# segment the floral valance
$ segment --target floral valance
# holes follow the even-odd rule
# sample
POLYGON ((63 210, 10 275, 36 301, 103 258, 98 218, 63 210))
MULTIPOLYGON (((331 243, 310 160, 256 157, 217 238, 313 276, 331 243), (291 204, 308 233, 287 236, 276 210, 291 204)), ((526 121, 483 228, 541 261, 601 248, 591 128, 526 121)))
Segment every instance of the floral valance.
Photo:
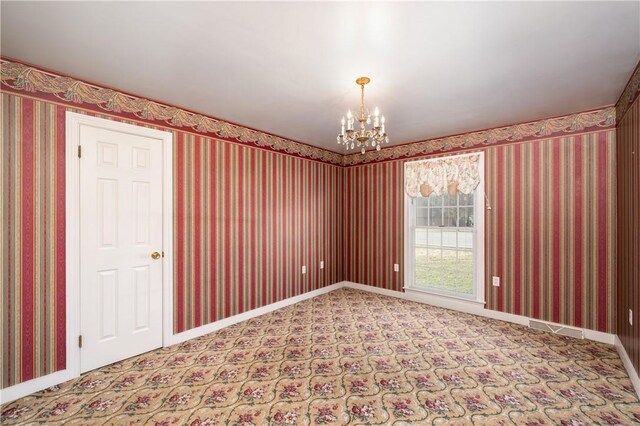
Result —
POLYGON ((411 197, 421 196, 427 197, 432 193, 440 195, 446 192, 455 197, 458 191, 468 195, 473 192, 480 182, 479 167, 479 155, 467 155, 466 156, 452 157, 405 163, 405 191, 411 197))

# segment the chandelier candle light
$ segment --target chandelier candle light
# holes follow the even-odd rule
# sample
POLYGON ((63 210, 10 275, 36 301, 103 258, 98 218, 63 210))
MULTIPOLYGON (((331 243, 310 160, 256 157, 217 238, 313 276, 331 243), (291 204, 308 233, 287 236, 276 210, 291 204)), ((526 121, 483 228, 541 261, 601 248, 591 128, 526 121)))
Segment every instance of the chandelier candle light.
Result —
POLYGON ((382 143, 388 143, 389 139, 385 131, 385 117, 381 115, 379 110, 376 106, 373 116, 373 129, 367 130, 366 125, 371 125, 371 117, 368 110, 365 109, 364 100, 364 86, 370 82, 370 78, 366 77, 361 77, 356 80, 357 84, 361 86, 361 103, 360 114, 358 117, 354 117, 350 109, 346 117, 342 117, 341 124, 341 131, 337 138, 338 145, 343 144, 346 149, 353 149, 356 147, 360 148, 363 155, 368 146, 375 147, 377 151, 380 151, 382 143), (357 119, 360 124, 360 130, 354 130, 354 121, 357 119))

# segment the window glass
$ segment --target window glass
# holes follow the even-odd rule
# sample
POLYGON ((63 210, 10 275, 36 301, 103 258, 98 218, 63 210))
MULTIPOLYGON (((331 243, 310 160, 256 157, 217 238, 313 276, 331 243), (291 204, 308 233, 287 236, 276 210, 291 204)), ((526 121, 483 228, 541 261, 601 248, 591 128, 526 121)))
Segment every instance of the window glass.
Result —
POLYGON ((473 207, 459 207, 459 218, 458 227, 473 227, 474 222, 473 213, 473 207))
POLYGON ((448 194, 438 195, 432 194, 427 198, 417 197, 412 204, 415 215, 414 244, 414 286, 443 293, 458 295, 464 297, 471 297, 475 296, 474 285, 474 231, 475 227, 474 214, 475 194, 463 194, 459 193, 452 197, 448 194))
POLYGON ((429 207, 440 207, 444 204, 442 204, 443 196, 441 195, 436 195, 432 193, 428 198, 429 202, 429 207))
POLYGON ((429 211, 429 226, 434 227, 438 227, 443 226, 442 213, 442 208, 440 207, 438 208, 430 208, 429 211))
POLYGON ((453 197, 452 197, 447 193, 448 194, 443 194, 443 198, 444 206, 456 206, 457 204, 457 195, 453 197))
POLYGON ((473 206, 474 202, 473 197, 474 199, 473 194, 466 194, 458 193, 459 201, 459 205, 462 206, 473 206))
POLYGON ((450 227, 456 227, 457 225, 457 208, 455 207, 446 207, 448 208, 444 208, 443 222, 443 226, 450 227))

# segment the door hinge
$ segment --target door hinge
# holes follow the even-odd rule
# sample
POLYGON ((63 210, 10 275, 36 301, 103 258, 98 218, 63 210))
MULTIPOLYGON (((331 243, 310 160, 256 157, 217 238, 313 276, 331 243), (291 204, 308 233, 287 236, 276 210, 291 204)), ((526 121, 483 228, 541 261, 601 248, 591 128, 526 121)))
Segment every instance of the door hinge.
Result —
POLYGON ((78 145, 78 158, 81 158, 81 145, 78 145))
POLYGON ((82 336, 81 334, 78 338, 78 342, 79 348, 82 348, 82 336))

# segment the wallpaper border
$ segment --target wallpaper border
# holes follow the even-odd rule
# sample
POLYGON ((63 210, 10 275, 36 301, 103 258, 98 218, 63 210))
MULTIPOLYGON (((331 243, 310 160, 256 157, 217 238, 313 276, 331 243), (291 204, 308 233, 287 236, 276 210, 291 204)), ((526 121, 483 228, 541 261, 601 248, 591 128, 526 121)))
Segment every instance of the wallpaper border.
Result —
POLYGON ((561 136, 569 136, 574 134, 615 127, 616 118, 616 110, 614 106, 530 122, 449 136, 424 140, 386 148, 379 151, 369 151, 365 154, 352 154, 344 156, 343 166, 352 166, 391 160, 410 159, 436 153, 441 153, 514 143, 523 142, 539 139, 548 139, 561 136))
POLYGON ((100 110, 124 116, 128 115, 153 123, 159 121, 178 130, 187 128, 202 134, 212 134, 219 138, 236 141, 246 144, 333 164, 342 165, 344 155, 334 152, 238 125, 183 109, 96 85, 2 58, 0 62, 1 85, 17 92, 27 92, 51 95, 58 99, 69 103, 94 105, 100 110))
POLYGON ((398 159, 408 159, 433 154, 491 146, 573 134, 615 126, 616 119, 626 112, 626 99, 636 97, 640 92, 640 68, 636 69, 617 105, 573 114, 437 138, 428 139, 385 148, 380 151, 368 151, 365 155, 358 153, 344 155, 336 152, 287 139, 190 111, 93 84, 4 58, 0 58, 1 87, 11 92, 28 92, 45 99, 79 105, 91 105, 96 112, 107 112, 156 124, 160 122, 176 130, 188 129, 200 134, 211 134, 221 139, 345 167, 398 159))
POLYGON ((636 66, 620 97, 615 106, 616 110, 616 116, 619 123, 626 113, 640 94, 640 61, 636 66))

